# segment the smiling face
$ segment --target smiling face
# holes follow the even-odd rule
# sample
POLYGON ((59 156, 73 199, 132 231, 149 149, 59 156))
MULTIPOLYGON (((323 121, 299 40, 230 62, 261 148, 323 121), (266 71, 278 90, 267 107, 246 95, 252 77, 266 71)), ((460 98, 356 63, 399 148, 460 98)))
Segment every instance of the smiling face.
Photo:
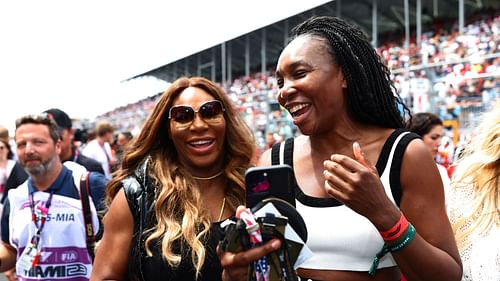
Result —
POLYGON ((293 118, 294 124, 298 126, 301 132, 306 135, 322 133, 331 128, 332 124, 347 117, 344 94, 345 83, 342 72, 339 67, 335 64, 332 56, 328 51, 327 43, 321 38, 309 35, 304 35, 296 38, 284 49, 278 61, 276 74, 279 88, 278 102, 287 109, 293 118))
MULTIPOLYGON (((191 124, 178 123, 170 118, 169 126, 170 130, 169 135, 174 144, 181 163, 196 176, 210 176, 220 171, 224 166, 224 147, 226 124, 223 111, 217 119, 211 119, 207 123, 199 112, 194 114, 194 118, 191 124)), ((193 87, 187 87, 174 101, 171 107, 184 105, 192 107, 195 111, 199 111, 201 106, 210 101, 216 100, 215 98, 202 89, 193 87)))

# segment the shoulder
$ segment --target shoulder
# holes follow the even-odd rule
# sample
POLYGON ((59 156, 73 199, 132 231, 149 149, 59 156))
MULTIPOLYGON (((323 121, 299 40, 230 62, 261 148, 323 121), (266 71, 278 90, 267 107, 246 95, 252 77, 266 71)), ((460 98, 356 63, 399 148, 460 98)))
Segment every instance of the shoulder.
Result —
POLYGON ((420 139, 419 138, 415 138, 410 141, 405 151, 404 155, 404 159, 413 162, 417 161, 434 162, 430 153, 427 147, 424 142, 420 139))
POLYGON ((94 172, 98 172, 104 174, 104 173, 103 169, 101 165, 98 161, 86 156, 82 154, 79 154, 77 158, 76 162, 84 166, 89 171, 94 172))
POLYGON ((279 158, 280 151, 283 147, 284 150, 283 152, 284 154, 286 164, 287 157, 292 157, 294 153, 294 149, 297 145, 301 146, 305 143, 304 136, 298 136, 300 137, 286 139, 281 142, 276 143, 270 148, 263 152, 258 161, 257 166, 267 166, 272 165, 273 161, 279 158))
POLYGON ((271 158, 272 148, 269 148, 261 154, 257 163, 257 166, 266 166, 271 165, 271 158))
POLYGON ((28 193, 28 180, 27 180, 22 183, 22 184, 15 188, 8 190, 8 197, 6 198, 11 198, 11 202, 13 197, 20 197, 22 198, 27 197, 28 193))
POLYGON ((16 185, 11 187, 16 187, 27 179, 28 179, 29 176, 22 166, 16 161, 15 162, 7 181, 9 183, 13 183, 13 185, 16 185))
POLYGON ((97 145, 97 140, 93 140, 86 144, 82 151, 82 153, 86 154, 85 153, 90 151, 94 151, 96 147, 98 144, 97 145))
POLYGON ((139 182, 135 176, 130 176, 122 180, 122 184, 125 195, 128 199, 133 199, 137 198, 144 192, 144 188, 140 182, 139 182))
POLYGON ((97 172, 89 172, 89 183, 94 186, 99 187, 105 187, 108 181, 106 177, 102 174, 97 172))
POLYGON ((401 175, 400 179, 403 192, 404 195, 402 200, 414 206, 416 205, 427 206, 432 204, 436 207, 444 207, 444 192, 443 183, 436 164, 430 152, 421 139, 415 139, 410 142, 404 153, 401 168, 401 175), (413 198, 409 201, 404 199, 404 197, 413 198))

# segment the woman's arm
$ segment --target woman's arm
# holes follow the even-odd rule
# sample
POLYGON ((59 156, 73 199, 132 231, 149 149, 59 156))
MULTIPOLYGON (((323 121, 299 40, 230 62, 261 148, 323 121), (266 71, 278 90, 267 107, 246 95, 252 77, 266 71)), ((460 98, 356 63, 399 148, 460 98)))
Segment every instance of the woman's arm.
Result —
POLYGON ((123 188, 117 194, 104 218, 104 234, 97 251, 91 276, 91 280, 123 280, 126 276, 128 265, 128 260, 133 232, 133 217, 130 211, 123 188))
MULTIPOLYGON (((404 155, 400 175, 402 191, 401 210, 410 223, 414 225, 417 233, 408 246, 393 254, 400 269, 408 280, 460 280, 462 272, 461 263, 450 225, 445 211, 443 186, 435 163, 422 141, 416 140, 409 144, 404 155)), ((325 161, 325 177, 328 181, 324 184, 327 192, 352 209, 370 220, 379 231, 386 231, 396 224, 400 216, 400 211, 388 198, 379 179, 376 169, 363 155, 357 143, 353 144, 355 159, 342 155, 332 155, 331 161, 325 161)))
POLYGON ((427 152, 427 148, 423 142, 419 140, 410 143, 404 155, 401 171, 401 181, 403 192, 400 208, 410 222, 414 225, 418 234, 413 242, 409 245, 407 250, 393 253, 398 265, 408 280, 460 280, 462 275, 462 266, 460 258, 449 220, 446 213, 444 195, 443 184, 437 168, 431 155, 427 152))

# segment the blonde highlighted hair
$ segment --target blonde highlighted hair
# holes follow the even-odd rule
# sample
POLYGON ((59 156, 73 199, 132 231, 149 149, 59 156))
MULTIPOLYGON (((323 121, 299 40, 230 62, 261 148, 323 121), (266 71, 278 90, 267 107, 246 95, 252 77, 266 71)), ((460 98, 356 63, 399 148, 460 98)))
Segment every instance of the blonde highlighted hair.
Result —
POLYGON ((152 255, 152 248, 157 240, 161 242, 161 252, 163 257, 169 265, 174 267, 179 264, 182 258, 182 253, 173 252, 173 242, 185 243, 191 250, 191 260, 198 278, 205 259, 206 251, 204 243, 210 230, 211 222, 210 217, 202 206, 202 200, 193 177, 180 164, 176 149, 169 135, 169 125, 168 112, 176 98, 188 87, 194 87, 202 89, 224 104, 225 109, 224 116, 226 123, 226 134, 224 146, 224 156, 225 164, 224 173, 227 183, 225 190, 226 206, 234 212, 237 206, 244 203, 245 194, 244 189, 244 173, 251 164, 251 160, 255 151, 255 140, 249 128, 242 118, 232 105, 230 100, 222 89, 210 80, 200 77, 183 77, 176 80, 163 94, 147 119, 141 132, 128 147, 124 155, 122 167, 108 185, 106 192, 106 198, 108 206, 121 187, 121 181, 127 177, 131 176, 140 164, 150 155, 151 161, 148 175, 156 189, 154 209, 157 223, 153 228, 147 230, 145 234, 145 247, 148 255, 152 255))
POLYGON ((458 218, 456 222, 452 224, 453 229, 459 250, 465 249, 469 244, 468 238, 470 234, 476 231, 480 233, 486 233, 496 224, 500 224, 500 202, 499 189, 500 181, 499 177, 500 171, 500 100, 497 100, 490 112, 484 114, 476 135, 472 138, 472 142, 466 149, 464 155, 458 163, 453 176, 452 185, 453 189, 463 188, 464 184, 472 187, 473 211, 470 216, 458 218))

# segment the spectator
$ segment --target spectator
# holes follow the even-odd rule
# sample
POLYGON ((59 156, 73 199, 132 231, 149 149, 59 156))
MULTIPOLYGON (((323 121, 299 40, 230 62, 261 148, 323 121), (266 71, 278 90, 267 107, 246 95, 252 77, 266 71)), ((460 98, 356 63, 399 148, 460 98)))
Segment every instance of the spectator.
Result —
MULTIPOLYGON (((45 114, 24 116, 17 120, 15 138, 17 145, 17 152, 20 163, 29 174, 29 179, 18 187, 9 191, 1 218, 1 234, 3 242, 0 246, 0 271, 10 270, 15 265, 17 275, 20 280, 45 280, 49 279, 66 280, 88 280, 92 267, 91 252, 86 242, 86 227, 79 190, 75 183, 79 182, 84 168, 73 162, 69 163, 75 170, 71 170, 61 163, 59 156, 61 142, 56 123, 45 114), (71 253, 71 256, 65 256, 61 253, 71 253)), ((95 235, 99 229, 96 207, 103 207, 101 200, 105 185, 105 177, 99 173, 90 173, 88 180, 90 200, 90 223, 95 231, 91 234, 95 235)))
POLYGON ((17 161, 13 160, 13 153, 9 143, 6 139, 0 138, 0 193, 1 199, 0 203, 3 204, 7 196, 9 190, 17 187, 23 183, 28 177, 28 175, 17 161))
POLYGON ((105 219, 105 233, 97 253, 92 280, 205 280, 216 281, 221 279, 222 268, 215 250, 221 235, 219 223, 233 213, 236 207, 244 202, 244 172, 249 166, 255 146, 250 130, 233 108, 230 101, 221 88, 205 78, 194 77, 190 78, 183 77, 173 82, 162 96, 149 116, 142 131, 124 157, 123 165, 107 188, 108 201, 113 200, 105 219))
POLYGON ((100 163, 104 171, 104 173, 107 179, 111 179, 112 166, 116 164, 116 160, 113 155, 111 149, 111 144, 113 140, 113 135, 114 129, 110 123, 104 121, 97 124, 96 129, 96 138, 88 143, 85 147, 82 152, 85 156, 92 158, 100 163))
POLYGON ((466 148, 463 156, 458 162, 452 180, 450 193, 447 197, 447 209, 453 228, 463 264, 463 281, 494 280, 500 280, 500 230, 500 203, 499 199, 500 175, 500 99, 493 107, 491 111, 485 114, 476 134, 466 148))
MULTIPOLYGON (((445 211, 444 194, 440 177, 426 146, 415 134, 406 131, 400 108, 408 115, 408 110, 391 86, 388 69, 381 61, 367 38, 360 29, 334 17, 313 17, 294 27, 292 40, 281 53, 276 69, 279 92, 278 101, 291 115, 294 123, 303 135, 274 146, 262 154, 258 166, 283 163, 291 165, 294 171, 297 209, 304 219, 308 229, 307 245, 313 252, 312 258, 298 265, 297 275, 306 280, 400 280, 401 272, 410 280, 460 280, 461 265, 452 230, 445 211)), ((224 270, 223 277, 228 280, 246 280, 249 263, 274 250, 280 243, 274 239, 262 246, 238 253, 222 253, 221 260, 224 270)))
MULTIPOLYGON (((441 141, 443 137, 444 132, 444 128, 442 120, 434 114, 425 112, 423 113, 418 113, 412 116, 410 123, 408 125, 408 129, 413 132, 422 137, 423 141, 428 148, 433 158, 436 159, 441 141)), ((449 190, 450 184, 450 179, 448 175, 447 168, 440 164, 436 163, 442 180, 445 191, 445 193, 449 190)))
POLYGON ((57 108, 53 108, 45 111, 45 113, 57 123, 61 140, 61 149, 60 158, 62 162, 71 161, 75 162, 85 167, 89 171, 100 172, 98 173, 104 174, 104 171, 100 163, 93 159, 86 156, 79 152, 73 144, 74 135, 75 131, 72 127, 72 122, 68 115, 63 111, 57 108))
POLYGON ((14 141, 10 139, 8 129, 3 127, 0 127, 0 139, 2 139, 9 143, 11 152, 12 154, 12 160, 17 160, 17 156, 15 151, 16 147, 16 145, 14 141))
POLYGON ((117 137, 116 142, 117 146, 116 151, 116 158, 118 162, 117 164, 118 168, 121 166, 122 159, 124 151, 127 149, 128 144, 132 141, 133 137, 133 135, 128 131, 124 131, 126 132, 120 132, 117 137))

